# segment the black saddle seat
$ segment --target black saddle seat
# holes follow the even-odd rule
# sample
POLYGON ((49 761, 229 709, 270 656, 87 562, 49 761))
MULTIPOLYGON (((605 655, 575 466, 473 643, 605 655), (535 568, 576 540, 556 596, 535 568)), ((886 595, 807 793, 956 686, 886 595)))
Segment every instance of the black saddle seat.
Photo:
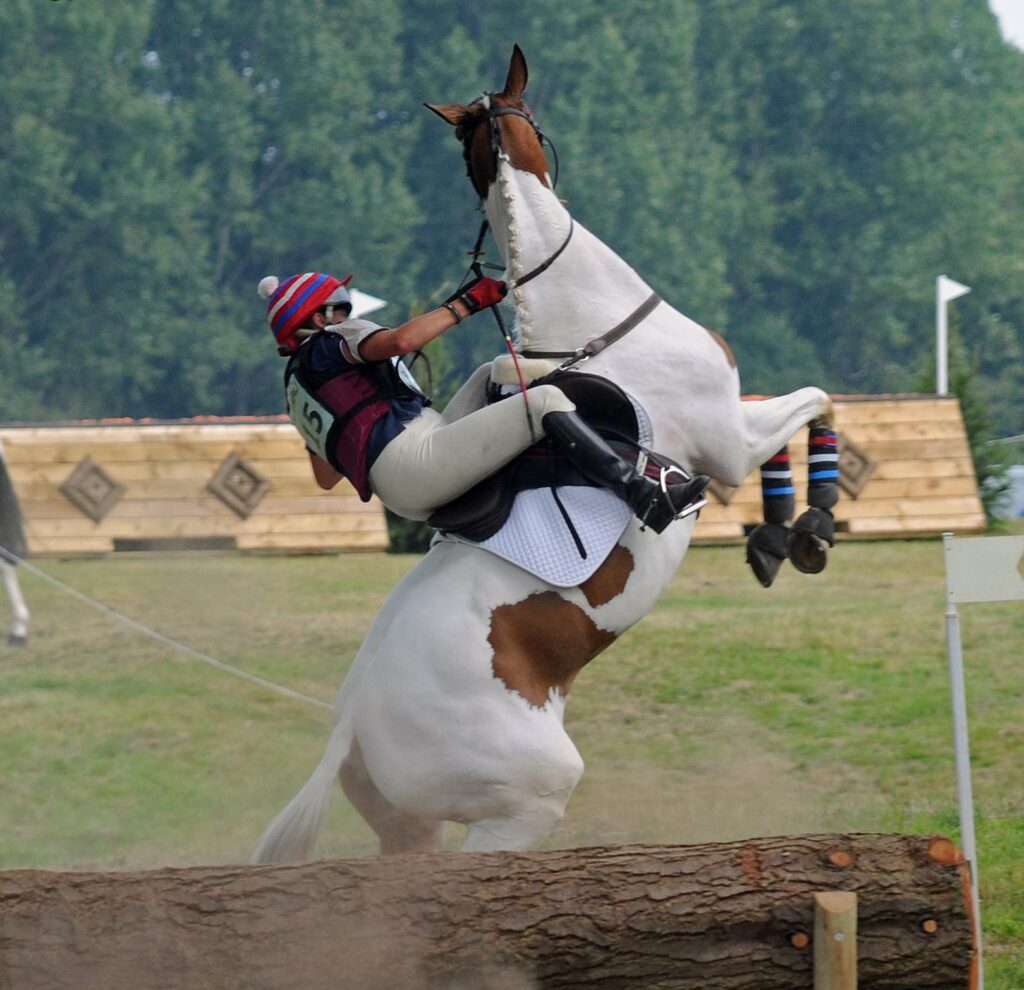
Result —
MULTIPOLYGON (((547 439, 542 439, 495 474, 485 479, 456 499, 434 511, 426 522, 434 528, 478 542, 485 540, 500 530, 509 516, 517 493, 529 489, 569 485, 594 487, 593 483, 568 462, 547 439)), ((638 451, 639 424, 635 406, 628 396, 618 385, 600 376, 574 371, 556 371, 531 383, 530 388, 547 383, 558 386, 576 406, 581 417, 623 456, 635 458, 638 451)), ((517 394, 501 398, 496 401, 520 400, 517 394)))

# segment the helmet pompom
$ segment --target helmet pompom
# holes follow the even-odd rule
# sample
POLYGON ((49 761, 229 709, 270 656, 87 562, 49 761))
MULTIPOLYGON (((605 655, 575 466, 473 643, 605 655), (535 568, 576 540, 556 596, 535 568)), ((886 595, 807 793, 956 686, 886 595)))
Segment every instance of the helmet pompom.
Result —
POLYGON ((269 299, 274 292, 278 287, 280 283, 278 277, 274 275, 269 275, 262 278, 258 284, 257 291, 261 298, 265 299, 269 299))

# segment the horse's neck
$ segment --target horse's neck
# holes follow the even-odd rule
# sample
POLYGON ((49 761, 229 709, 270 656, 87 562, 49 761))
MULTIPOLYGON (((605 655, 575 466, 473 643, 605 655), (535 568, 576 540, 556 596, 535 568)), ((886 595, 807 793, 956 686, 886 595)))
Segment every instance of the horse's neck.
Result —
MULTIPOLYGON (((639 275, 607 246, 576 221, 570 241, 550 267, 511 294, 516 305, 520 346, 523 351, 571 351, 628 316, 651 292, 639 275)), ((506 264, 509 281, 521 278, 552 258, 565 243, 573 220, 555 195, 533 175, 501 162, 498 180, 492 187, 485 208, 506 264)))

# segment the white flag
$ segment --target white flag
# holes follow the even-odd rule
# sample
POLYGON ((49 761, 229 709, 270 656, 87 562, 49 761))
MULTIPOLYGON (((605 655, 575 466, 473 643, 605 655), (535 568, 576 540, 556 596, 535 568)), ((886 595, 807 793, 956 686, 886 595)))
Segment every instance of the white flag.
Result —
POLYGON ((363 292, 357 289, 351 289, 350 294, 352 301, 352 307, 351 318, 359 318, 382 308, 388 304, 387 301, 378 298, 363 292))
POLYGON ((939 298, 943 303, 953 300, 970 292, 971 288, 945 276, 941 275, 937 278, 939 298))

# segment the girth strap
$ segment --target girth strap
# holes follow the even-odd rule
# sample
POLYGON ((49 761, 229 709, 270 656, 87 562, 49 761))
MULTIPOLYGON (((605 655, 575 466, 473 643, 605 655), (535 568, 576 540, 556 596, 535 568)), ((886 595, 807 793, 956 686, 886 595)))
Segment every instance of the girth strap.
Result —
POLYGON ((531 350, 521 352, 523 357, 532 358, 569 358, 559 366, 564 369, 595 356, 608 346, 618 340, 644 320, 662 301, 657 292, 653 293, 635 310, 622 321, 606 333, 589 341, 584 347, 571 351, 537 351, 531 350))

